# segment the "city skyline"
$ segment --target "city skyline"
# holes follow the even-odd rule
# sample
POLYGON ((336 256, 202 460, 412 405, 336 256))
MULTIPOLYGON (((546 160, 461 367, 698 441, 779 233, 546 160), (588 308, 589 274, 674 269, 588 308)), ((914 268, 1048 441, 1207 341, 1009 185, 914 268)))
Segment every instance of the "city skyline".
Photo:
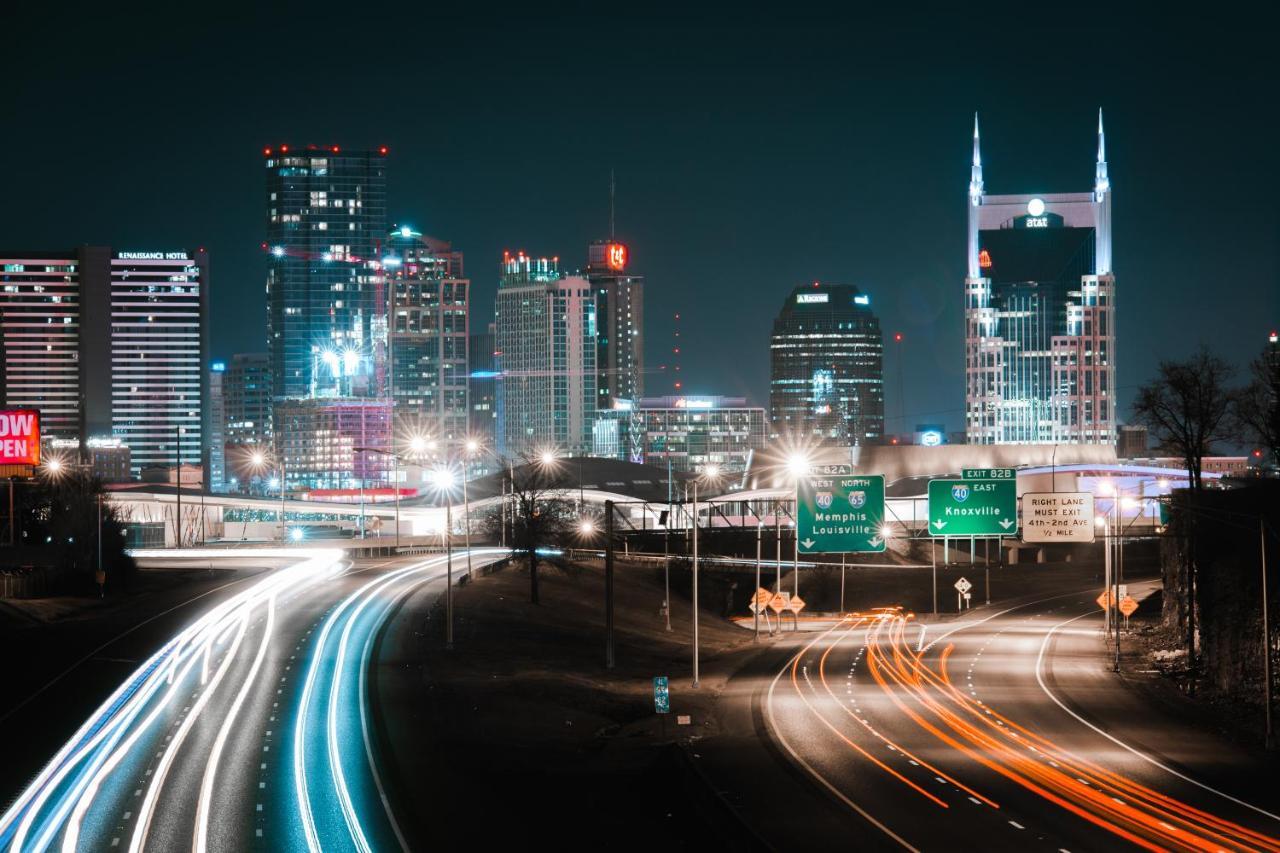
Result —
MULTIPOLYGON (((389 147, 388 218, 449 241, 472 258, 476 323, 486 322, 503 249, 576 255, 576 248, 608 232, 610 169, 617 171, 616 234, 648 280, 646 366, 670 363, 672 315, 682 313, 684 391, 767 398, 768 360, 762 345, 725 361, 722 347, 737 340, 764 341, 779 297, 805 280, 848 281, 873 296, 886 333, 904 333, 905 402, 889 386, 887 414, 963 427, 963 295, 954 284, 964 270, 964 207, 956 199, 968 175, 968 133, 973 111, 982 113, 987 190, 994 193, 1028 193, 1081 184, 1091 176, 1089 121, 1100 103, 1107 113, 1113 179, 1125 189, 1115 201, 1116 269, 1130 293, 1122 311, 1143 309, 1150 322, 1126 328, 1118 344, 1120 420, 1128 418, 1130 395, 1163 354, 1185 355, 1203 338, 1242 368, 1278 313, 1276 215, 1267 202, 1276 166, 1261 152, 1273 115, 1250 113, 1260 78, 1246 36, 1209 27, 1202 34, 1171 24, 1097 68, 1053 63, 1054 47, 1087 43, 1091 33, 985 21, 988 37, 1029 45, 1023 72, 1003 75, 962 62, 964 42, 896 26, 891 15, 871 20, 919 38, 909 63, 867 43, 859 60, 817 50, 805 57, 773 44, 752 55, 742 42, 770 22, 749 16, 731 25, 696 17, 664 44, 687 85, 672 94, 643 60, 656 25, 639 19, 618 31, 606 79, 585 81, 569 63, 551 58, 531 81, 568 123, 585 103, 615 110, 622 134, 584 121, 581 132, 546 140, 500 134, 503 87, 511 83, 527 48, 517 47, 480 75, 450 71, 447 62, 482 37, 487 24, 462 14, 445 22, 458 34, 432 72, 457 89, 457 124, 442 134, 381 110, 313 111, 310 99, 237 88, 218 79, 229 59, 203 46, 182 75, 153 75, 160 54, 89 80, 94 51, 77 52, 53 74, 23 44, 6 57, 21 84, 5 97, 19 114, 50 98, 58 81, 81 79, 90 92, 161 103, 187 90, 237 118, 213 128, 198 116, 192 142, 148 147, 132 129, 43 140, 14 181, 18 196, 40 194, 58 217, 0 216, 9 245, 59 245, 67 233, 86 243, 126 246, 203 244, 218 261, 210 350, 215 357, 265 350, 265 334, 244 319, 257 313, 267 261, 261 249, 261 149, 280 140, 389 147), (56 174, 53 166, 87 143, 116 168, 56 174), (168 193, 191 157, 195 145, 205 169, 181 180, 190 205, 176 210, 168 193), (1206 275, 1232 283, 1215 294, 1216 312, 1192 314, 1206 275), (510 190, 531 178, 540 186, 538 205, 521 202, 510 190), (943 67, 956 72, 926 92, 913 82, 943 67), (780 263, 758 264, 756 253, 785 244, 780 263), (1201 74, 1181 69, 1192 55, 1201 74), (1166 250, 1175 234, 1181 252, 1166 250), (733 303, 732 318, 716 310, 733 303)), ((262 48, 284 25, 268 19, 249 28, 241 73, 273 79, 262 48)), ((581 39, 588 25, 570 15, 549 13, 530 24, 557 45, 581 39)), ((1099 34, 1116 41, 1146 22, 1116 12, 1095 23, 1099 34)), ((785 21, 786 33, 834 46, 818 19, 785 21)), ((381 75, 409 84, 418 72, 393 57, 381 75)), ((645 393, 670 393, 672 377, 650 373, 645 393)), ((205 25, 212 37, 243 24, 233 15, 205 25)), ((125 39, 145 39, 156 24, 142 21, 125 39)), ((0 144, 12 158, 27 149, 12 137, 0 144)), ((60 35, 74 43, 90 35, 72 26, 60 35)), ((899 375, 893 349, 886 355, 886 375, 899 375)))

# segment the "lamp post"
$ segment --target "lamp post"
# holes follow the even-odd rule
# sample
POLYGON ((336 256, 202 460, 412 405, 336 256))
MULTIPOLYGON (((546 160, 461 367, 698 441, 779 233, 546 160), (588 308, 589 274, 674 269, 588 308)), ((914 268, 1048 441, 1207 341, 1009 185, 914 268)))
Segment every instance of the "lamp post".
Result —
POLYGON ((451 539, 452 518, 451 509, 452 498, 451 491, 454 481, 453 472, 446 466, 436 467, 433 477, 435 487, 445 498, 445 521, 442 531, 442 542, 446 555, 446 639, 445 646, 446 650, 453 650, 452 552, 451 539))
POLYGON ((464 542, 466 550, 467 576, 469 580, 473 580, 472 557, 471 551, 470 532, 471 527, 469 501, 467 490, 467 483, 468 477, 467 464, 479 447, 479 443, 473 439, 467 439, 464 445, 465 454, 461 469, 462 479, 462 496, 464 507, 464 542))
MULTIPOLYGON (((809 474, 812 466, 809 454, 800 448, 791 452, 787 458, 787 468, 793 480, 793 496, 795 511, 795 519, 798 523, 798 514, 799 498, 798 493, 800 480, 809 474)), ((793 544, 793 572, 794 576, 793 595, 799 597, 799 572, 798 557, 799 533, 797 525, 795 540, 793 544)))
POLYGON ((704 479, 709 485, 718 480, 720 474, 718 466, 710 465, 704 469, 701 477, 695 478, 692 483, 693 505, 692 570, 693 647, 693 688, 700 688, 699 631, 699 547, 698 490, 699 482, 704 479))

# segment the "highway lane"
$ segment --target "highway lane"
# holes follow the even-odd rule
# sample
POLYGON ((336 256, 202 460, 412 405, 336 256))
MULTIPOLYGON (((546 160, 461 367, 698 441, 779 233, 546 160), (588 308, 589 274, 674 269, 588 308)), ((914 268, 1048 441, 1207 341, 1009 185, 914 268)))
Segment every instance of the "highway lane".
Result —
POLYGON ((1221 771, 1231 765, 1231 750, 1208 734, 1146 710, 1138 698, 1104 670, 1098 612, 1090 591, 1052 597, 948 626, 930 626, 922 649, 920 628, 909 615, 893 609, 853 616, 825 632, 810 635, 770 680, 761 700, 766 731, 803 775, 826 791, 847 814, 847 829, 861 842, 892 849, 1015 849, 1073 851, 1138 847, 1149 849, 1280 849, 1280 823, 1271 793, 1221 771))
MULTIPOLYGON (((0 819, 0 850, 97 850, 394 849, 399 846, 395 821, 382 790, 368 728, 366 673, 373 644, 389 608, 401 596, 444 575, 444 557, 406 559, 353 567, 338 550, 289 551, 302 560, 275 570, 216 604, 158 649, 74 735, 0 819)), ((474 560, 482 566, 506 552, 477 549, 474 560)))

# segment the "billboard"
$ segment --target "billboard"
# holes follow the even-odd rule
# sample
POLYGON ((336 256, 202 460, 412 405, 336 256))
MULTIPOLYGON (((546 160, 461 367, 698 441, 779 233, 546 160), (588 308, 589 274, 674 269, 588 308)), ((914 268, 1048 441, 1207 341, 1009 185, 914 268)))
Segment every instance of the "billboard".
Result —
POLYGON ((0 411, 0 465, 23 465, 38 466, 40 462, 40 412, 34 409, 10 409, 0 411))

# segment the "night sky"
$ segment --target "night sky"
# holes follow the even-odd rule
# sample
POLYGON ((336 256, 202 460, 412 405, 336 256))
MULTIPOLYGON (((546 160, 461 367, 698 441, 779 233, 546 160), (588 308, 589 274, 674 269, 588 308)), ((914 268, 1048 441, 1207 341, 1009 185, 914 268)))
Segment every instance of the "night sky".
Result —
MULTIPOLYGON (((96 242, 137 249, 207 246, 212 256, 213 356, 265 348, 263 145, 389 145, 390 218, 446 239, 464 251, 474 288, 473 329, 489 321, 502 249, 560 256, 569 266, 584 264, 587 243, 607 235, 609 169, 617 169, 617 235, 632 247, 632 271, 647 275, 647 361, 670 364, 671 316, 682 314, 683 374, 689 392, 743 394, 767 405, 769 326, 791 286, 815 280, 856 284, 870 295, 886 333, 903 331, 906 425, 929 420, 962 429, 964 222, 972 113, 980 111, 987 192, 1086 191, 1092 187, 1096 109, 1106 110, 1118 292, 1121 411, 1160 358, 1182 356, 1203 341, 1243 368, 1280 320, 1276 66, 1270 26, 1243 13, 1196 20, 1071 4, 958 5, 948 12, 917 6, 899 16, 776 4, 770 16, 727 6, 692 14, 678 6, 582 4, 534 14, 517 7, 347 2, 233 12, 212 4, 172 4, 128 12, 104 3, 94 17, 76 10, 10 12, 0 53, 3 178, 0 247, 49 248, 96 242)), ((888 429, 897 430, 901 400, 893 353, 886 368, 888 429)), ((671 376, 648 376, 648 393, 670 392, 671 376)))

